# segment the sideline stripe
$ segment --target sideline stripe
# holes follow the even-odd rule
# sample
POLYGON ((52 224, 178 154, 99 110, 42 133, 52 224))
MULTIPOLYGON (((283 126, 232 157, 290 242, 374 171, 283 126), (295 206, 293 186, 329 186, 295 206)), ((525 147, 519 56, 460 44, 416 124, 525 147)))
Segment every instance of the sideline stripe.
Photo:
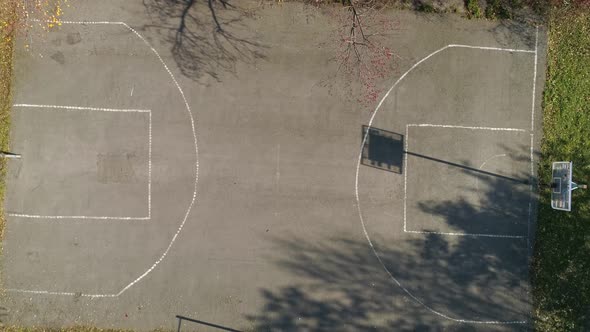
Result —
MULTIPOLYGON (((404 199, 403 204, 404 202, 403 217, 403 228, 404 232, 407 232, 407 224, 406 219, 407 213, 407 209, 405 208, 407 203, 407 176, 408 154, 404 152, 404 199)), ((406 125, 405 138, 405 144, 404 151, 408 151, 409 141, 409 127, 411 126, 406 125)))
POLYGON ((474 130, 478 130, 501 131, 507 131, 522 132, 526 132, 526 130, 525 129, 513 128, 504 128, 484 127, 470 126, 452 125, 430 124, 409 124, 406 126, 413 127, 424 127, 447 128, 465 129, 474 130))
POLYGON ((56 216, 40 215, 34 215, 14 213, 8 213, 8 216, 21 218, 40 219, 83 219, 106 220, 150 220, 150 217, 123 217, 101 216, 68 216, 60 215, 56 216))
POLYGON ((519 239, 525 238, 527 236, 509 235, 486 234, 474 233, 463 233, 445 232, 423 231, 418 231, 410 230, 404 232, 408 233, 427 234, 450 235, 455 236, 478 237, 504 238, 519 239))
POLYGON ((94 298, 112 298, 118 296, 115 294, 98 294, 92 295, 80 293, 64 292, 43 291, 35 290, 10 289, 6 289, 7 292, 20 293, 32 294, 43 295, 49 295, 72 296, 76 296, 94 298))
POLYGON ((148 218, 152 219, 151 218, 151 198, 152 176, 152 114, 150 111, 149 115, 149 119, 148 140, 148 218))
POLYGON ((479 46, 475 46, 459 44, 451 44, 447 47, 454 48, 464 48, 475 49, 484 50, 501 51, 519 53, 534 53, 537 51, 533 50, 517 49, 507 48, 489 47, 479 46))
POLYGON ((532 211, 533 197, 535 190, 533 179, 534 177, 534 141, 535 119, 535 108, 536 86, 537 77, 538 57, 538 26, 536 26, 535 35, 535 48, 534 67, 533 78, 531 115, 530 154, 530 194, 528 210, 527 229, 527 245, 528 255, 530 259, 531 253, 531 247, 530 240, 532 211))
POLYGON ((531 131, 534 131, 534 125, 535 107, 536 85, 537 74, 538 56, 538 26, 536 27, 535 42, 535 47, 534 66, 533 79, 532 96, 531 117, 531 131))
POLYGON ((51 23, 58 25, 61 24, 70 24, 89 25, 125 25, 125 23, 123 22, 98 21, 60 21, 56 22, 49 20, 31 19, 30 21, 36 22, 51 23))
POLYGON ((49 105, 29 104, 25 104, 21 103, 19 104, 14 104, 11 106, 16 107, 36 108, 59 109, 63 109, 73 111, 79 111, 88 110, 92 111, 115 112, 120 112, 141 113, 151 113, 151 110, 143 109, 122 109, 108 108, 86 107, 75 106, 55 105, 49 105))

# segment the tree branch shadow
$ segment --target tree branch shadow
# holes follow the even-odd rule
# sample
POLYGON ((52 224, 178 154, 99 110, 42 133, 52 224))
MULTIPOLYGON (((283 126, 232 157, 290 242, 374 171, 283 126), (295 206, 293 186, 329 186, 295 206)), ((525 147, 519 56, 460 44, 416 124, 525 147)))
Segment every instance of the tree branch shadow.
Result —
POLYGON ((154 30, 161 35, 163 42, 172 45, 171 49, 174 59, 184 76, 197 81, 206 76, 220 82, 222 73, 229 73, 236 76, 236 66, 239 62, 253 65, 257 60, 266 58, 264 51, 267 47, 261 43, 256 41, 257 37, 249 25, 253 19, 253 9, 246 9, 225 0, 143 0, 143 4, 154 23, 143 28, 154 30))
MULTIPOLYGON (((260 313, 247 316, 256 331, 438 331, 449 328, 454 331, 505 330, 527 330, 528 326, 530 303, 528 295, 528 251, 526 238, 498 238, 482 236, 447 236, 439 233, 411 234, 402 233, 400 228, 399 233, 386 234, 372 233, 370 245, 360 234, 338 233, 323 241, 312 241, 300 238, 277 237, 272 240, 281 253, 274 264, 298 279, 278 289, 260 289, 264 304, 260 313), (506 325, 472 324, 444 319, 442 315, 456 319, 487 321, 515 321, 521 323, 506 325)), ((472 227, 479 221, 486 222, 492 229, 480 229, 481 232, 512 231, 513 235, 526 235, 526 215, 531 194, 529 185, 486 174, 476 173, 459 168, 459 172, 464 172, 480 181, 478 194, 464 188, 468 201, 462 197, 451 197, 445 200, 422 200, 416 205, 423 213, 443 219, 448 228, 458 232, 468 233, 479 230, 472 227), (507 225, 495 226, 495 222, 501 218, 507 225), (512 221, 520 223, 519 227, 513 226, 512 221)), ((524 146, 519 154, 517 149, 508 157, 514 162, 523 161, 524 146)), ((526 179, 530 174, 516 171, 509 176, 526 179)))
MULTIPOLYGON (((277 244, 288 254, 276 263, 282 269, 302 278, 307 281, 289 285, 276 290, 264 289, 260 291, 265 304, 260 314, 247 316, 257 331, 438 331, 441 324, 441 317, 433 314, 410 298, 386 273, 373 255, 365 241, 353 239, 349 236, 342 235, 323 243, 314 243, 301 239, 276 239, 277 244)), ((501 291, 510 294, 520 290, 522 266, 516 264, 505 264, 518 248, 510 245, 499 248, 497 244, 475 238, 462 238, 459 244, 452 244, 444 237, 430 233, 425 238, 405 240, 402 247, 382 245, 377 248, 380 258, 401 285, 431 308, 454 317, 488 319, 507 317, 522 318, 522 313, 511 306, 512 302, 489 304, 489 298, 495 292, 490 287, 502 284, 501 291)), ((474 326, 450 322, 455 330, 475 331, 474 326)))

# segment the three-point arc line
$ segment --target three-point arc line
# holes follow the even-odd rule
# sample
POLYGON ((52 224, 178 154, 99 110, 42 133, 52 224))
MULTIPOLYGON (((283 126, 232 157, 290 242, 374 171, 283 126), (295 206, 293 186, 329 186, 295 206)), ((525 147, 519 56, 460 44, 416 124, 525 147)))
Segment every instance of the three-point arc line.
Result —
MULTIPOLYGON (((165 250, 155 262, 144 272, 135 279, 122 288, 119 292, 108 294, 89 294, 69 292, 61 292, 42 290, 35 290, 17 289, 11 288, 5 290, 8 292, 25 293, 45 295, 56 295, 69 296, 78 295, 83 297, 98 298, 114 298, 119 296, 144 278, 159 265, 162 260, 166 257, 184 226, 195 202, 197 197, 197 187, 199 175, 198 143, 196 133, 196 123, 189 104, 183 91, 175 77, 158 52, 151 46, 147 40, 134 29, 124 22, 110 22, 102 21, 98 22, 74 21, 61 21, 60 24, 79 24, 84 25, 88 24, 103 25, 121 25, 128 29, 142 41, 146 45, 151 49, 170 77, 178 91, 184 103, 185 108, 189 117, 190 121, 195 149, 194 181, 192 199, 180 224, 165 250)), ((109 111, 113 109, 106 108, 101 110, 109 111)), ((72 110, 77 109, 72 107, 72 110)))
MULTIPOLYGON (((394 283, 398 285, 407 295, 431 313, 454 322, 480 324, 527 324, 526 320, 515 321, 481 320, 471 320, 455 318, 437 311, 427 305, 414 295, 399 282, 387 268, 377 252, 368 234, 362 215, 358 190, 359 169, 362 156, 362 149, 357 162, 355 181, 355 196, 357 203, 357 208, 364 235, 373 253, 386 273, 394 283)), ((514 52, 535 53, 535 73, 536 70, 537 44, 534 51, 491 47, 450 44, 439 49, 433 52, 416 63, 411 67, 401 76, 396 81, 381 99, 371 117, 369 123, 370 127, 378 111, 391 92, 398 84, 402 80, 412 71, 418 66, 433 56, 449 48, 465 48, 485 50, 514 52)), ((195 179, 193 197, 184 218, 165 251, 157 261, 145 272, 126 286, 119 292, 115 294, 82 294, 81 296, 97 298, 108 297, 117 297, 138 282, 153 270, 166 256, 181 231, 196 200, 199 164, 197 159, 195 166, 195 179)), ((61 24, 104 24, 123 25, 136 35, 153 51, 173 80, 183 99, 191 121, 191 126, 193 130, 193 136, 195 144, 195 153, 198 158, 198 148, 196 134, 195 122, 189 105, 183 91, 173 75, 157 51, 139 33, 124 22, 91 21, 62 21, 61 24)), ((56 292, 32 290, 6 289, 8 291, 26 293, 58 295, 67 295, 71 296, 77 294, 69 292, 56 292)), ((362 147, 366 143, 368 131, 363 138, 362 147)))
MULTIPOLYGON (((367 141, 369 130, 364 135, 356 165, 355 186, 355 196, 359 218, 364 235, 372 252, 385 272, 389 277, 403 292, 428 311, 437 316, 455 322, 477 324, 500 324, 504 325, 521 324, 527 324, 527 320, 514 320, 510 321, 492 320, 475 320, 456 318, 440 312, 427 305, 403 286, 387 267, 379 255, 368 233, 364 220, 360 204, 359 191, 359 175, 362 156, 362 149, 365 145, 367 141)), ((523 50, 502 48, 453 44, 442 47, 426 56, 413 65, 403 74, 398 78, 381 99, 373 112, 369 120, 368 127, 371 127, 377 113, 394 88, 412 71, 421 64, 437 54, 449 48, 462 48, 499 51, 530 53, 535 54, 535 72, 536 70, 537 42, 536 40, 535 50, 523 50)), ((536 33, 538 36, 538 27, 536 33)), ((405 210, 404 212, 404 220, 405 218, 405 210)), ((529 224, 530 222, 530 214, 529 216, 529 224)))

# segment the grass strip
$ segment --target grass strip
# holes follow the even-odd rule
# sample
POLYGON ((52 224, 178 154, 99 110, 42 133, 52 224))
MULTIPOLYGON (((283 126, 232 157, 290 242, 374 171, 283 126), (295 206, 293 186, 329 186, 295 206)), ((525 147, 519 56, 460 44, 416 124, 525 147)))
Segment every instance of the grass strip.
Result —
MULTIPOLYGON (((577 9, 554 10, 550 15, 549 22, 547 78, 544 99, 542 156, 539 166, 539 183, 548 184, 551 180, 551 162, 556 161, 574 161, 574 179, 579 183, 590 183, 590 9, 577 9)), ((539 331, 590 331, 590 190, 573 191, 572 212, 562 212, 550 209, 550 189, 541 185, 540 199, 534 257, 532 265, 532 276, 534 303, 535 329, 539 331)))
MULTIPOLYGON (((14 46, 16 17, 15 2, 11 0, 0 0, 0 151, 9 151, 9 145, 10 123, 12 71, 13 50, 14 46)), ((6 159, 0 157, 0 242, 3 237, 5 225, 4 207, 3 205, 5 193, 6 159)))

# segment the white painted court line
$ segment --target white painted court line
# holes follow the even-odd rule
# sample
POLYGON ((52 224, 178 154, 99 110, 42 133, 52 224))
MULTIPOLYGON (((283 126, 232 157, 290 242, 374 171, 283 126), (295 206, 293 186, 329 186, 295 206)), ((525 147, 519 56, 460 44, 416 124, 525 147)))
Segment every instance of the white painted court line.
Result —
POLYGON ((15 213, 8 213, 8 216, 17 218, 38 219, 60 220, 61 219, 68 220, 66 219, 75 220, 134 220, 150 220, 150 216, 144 217, 128 217, 106 216, 95 216, 73 215, 38 215, 15 213))
POLYGON ((528 212, 527 227, 527 247, 529 258, 531 254, 531 246, 530 241, 532 210, 533 197, 535 189, 533 184, 534 172, 534 141, 535 119, 535 108, 536 86, 537 77, 538 57, 538 25, 535 30, 535 42, 534 65, 533 78, 531 110, 531 125, 530 132, 531 130, 530 155, 530 195, 528 212))
MULTIPOLYGON (((90 25, 125 25, 125 23, 123 22, 100 21, 59 21, 60 24, 69 24, 90 25)), ((55 22, 49 20, 32 19, 30 20, 36 22, 55 23, 55 22)))
POLYGON ((535 40, 534 61, 533 81, 532 92, 532 96, 531 117, 531 129, 529 130, 533 131, 534 129, 535 104, 536 86, 537 71, 538 61, 538 26, 536 27, 535 40))
MULTIPOLYGON (((483 170, 483 167, 490 161, 496 158, 502 157, 506 157, 508 155, 504 154, 498 154, 488 158, 483 162, 479 168, 481 170, 483 170)), ((476 186, 476 190, 479 190, 479 177, 476 177, 475 180, 476 186)))
POLYGON ((151 219, 151 200, 152 174, 152 114, 153 113, 149 112, 149 116, 148 139, 148 218, 151 219))
POLYGON ((86 111, 109 112, 132 113, 147 113, 149 121, 148 122, 148 193, 147 195, 148 205, 147 217, 104 216, 67 215, 46 215, 19 213, 7 213, 8 216, 17 218, 36 219, 61 220, 116 220, 137 221, 150 220, 151 218, 151 164, 152 136, 152 119, 151 110, 145 109, 122 109, 112 108, 86 107, 66 105, 52 105, 34 104, 19 103, 11 105, 14 107, 57 110, 74 111, 86 111))
MULTIPOLYGON (((395 277, 387 267, 379 255, 368 233, 363 216, 359 195, 359 175, 363 149, 367 141, 369 131, 368 129, 363 138, 356 166, 355 181, 355 197, 357 205, 357 210, 363 233, 372 252, 385 272, 394 283, 406 294, 413 300, 428 311, 435 315, 448 320, 459 323, 482 324, 508 325, 521 324, 527 324, 528 320, 478 320, 457 318, 440 312, 430 307, 413 294, 406 288, 395 277)), ((396 86, 411 72, 417 67, 424 62, 435 55, 452 46, 447 45, 431 53, 420 60, 413 65, 396 80, 379 102, 372 114, 369 120, 368 127, 371 127, 377 113, 385 101, 396 86)), ((467 47, 470 48, 476 48, 483 49, 478 46, 467 47)))
MULTIPOLYGON (((93 298, 114 298, 119 296, 131 287, 147 276, 150 272, 154 270, 167 255, 178 237, 184 226, 195 202, 197 197, 197 187, 199 175, 198 143, 196 133, 196 122, 193 116, 190 106, 182 89, 174 76, 158 52, 150 45, 148 41, 135 30, 123 22, 110 22, 62 21, 61 24, 79 24, 84 25, 88 24, 105 25, 123 25, 132 32, 146 45, 150 48, 169 75, 171 79, 178 91, 184 103, 191 125, 192 133, 195 149, 195 161, 194 170, 195 178, 192 199, 182 220, 176 232, 171 239, 167 247, 159 258, 144 272, 135 279, 122 288, 118 293, 106 294, 81 294, 81 296, 93 298)), ((7 289, 8 292, 25 293, 72 296, 76 294, 69 292, 54 292, 42 290, 7 289)))
POLYGON ((124 112, 139 113, 151 113, 151 110, 143 109, 126 109, 108 108, 86 107, 75 106, 57 105, 51 105, 29 104, 20 103, 11 105, 14 107, 39 108, 50 109, 55 109, 73 111, 80 111, 87 110, 91 111, 114 112, 121 112, 126 113, 124 112))
POLYGON ((482 50, 501 51, 517 53, 534 53, 537 51, 533 50, 518 49, 506 48, 491 47, 477 46, 468 45, 456 44, 451 44, 447 46, 453 48, 462 48, 477 49, 482 50))
POLYGON ((533 181, 534 175, 534 135, 531 131, 530 138, 530 174, 529 197, 528 209, 527 226, 527 248, 529 252, 529 257, 531 252, 530 243, 530 233, 532 213, 532 208, 534 189, 533 181))
POLYGON ((90 295, 88 294, 68 292, 41 291, 35 290, 10 289, 6 289, 7 292, 22 293, 28 294, 47 295, 73 296, 87 297, 92 298, 104 298, 115 297, 118 295, 114 294, 90 295))
MULTIPOLYGON (((403 153, 404 161, 404 195, 403 202, 404 206, 403 213, 403 228, 404 232, 407 232, 407 221, 406 223, 407 217, 407 211, 405 207, 407 203, 407 175, 406 177, 407 171, 408 157, 407 153, 403 153)), ((404 140, 405 141, 404 152, 408 151, 409 141, 409 127, 410 126, 406 125, 405 135, 404 140)), ((365 143, 363 141, 363 147, 365 143)))
POLYGON ((405 231, 406 233, 427 234, 433 234, 442 235, 455 236, 478 237, 502 238, 521 239, 526 237, 527 236, 509 235, 494 234, 472 233, 465 233, 447 232, 425 231, 420 231, 408 230, 410 231, 405 231))
MULTIPOLYGON (((452 232, 421 231, 409 230, 407 228, 407 173, 408 175, 407 167, 409 162, 408 153, 404 153, 404 159, 405 163, 404 168, 404 199, 403 214, 404 218, 403 222, 404 228, 404 232, 408 233, 431 234, 454 236, 490 237, 495 238, 513 238, 518 239, 528 237, 523 235, 499 234, 472 233, 452 232)), ((409 151, 409 127, 429 127, 451 129, 478 130, 497 131, 520 132, 527 132, 523 129, 509 128, 477 127, 473 126, 440 125, 425 124, 406 124, 405 151, 409 151)), ((493 158, 504 155, 506 154, 502 154, 491 157, 493 158)), ((480 168, 484 166, 489 159, 484 162, 480 168)))
POLYGON ((505 128, 483 127, 472 126, 454 125, 432 124, 407 124, 408 127, 424 127, 447 128, 464 129, 473 130, 477 130, 500 131, 509 131, 522 132, 526 132, 526 130, 525 129, 513 128, 505 128))
POLYGON ((179 92, 185 105, 188 114, 190 119, 195 149, 195 155, 196 159, 195 164, 195 174, 194 189, 191 202, 190 203, 184 217, 177 230, 166 249, 162 254, 159 259, 154 262, 149 268, 117 293, 116 296, 118 296, 137 283, 150 273, 154 269, 159 265, 162 260, 166 257, 184 226, 196 200, 197 194, 197 187, 199 175, 198 143, 196 135, 196 124, 192 112, 185 95, 182 89, 171 71, 155 48, 150 45, 148 41, 135 30, 125 23, 121 23, 131 31, 149 47, 159 60, 169 75, 179 92))
POLYGON ((7 292, 13 292, 26 293, 35 294, 54 295, 61 295, 74 296, 75 294, 76 293, 66 292, 60 292, 40 291, 28 290, 12 289, 6 289, 7 292))

